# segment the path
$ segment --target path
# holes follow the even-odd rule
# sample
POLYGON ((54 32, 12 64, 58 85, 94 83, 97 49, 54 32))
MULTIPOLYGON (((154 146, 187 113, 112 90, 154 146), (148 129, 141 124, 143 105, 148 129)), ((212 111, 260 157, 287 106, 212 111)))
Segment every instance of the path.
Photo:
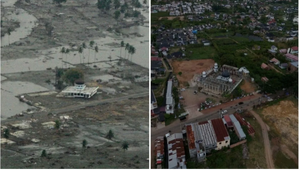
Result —
POLYGON ((271 147, 269 138, 268 133, 267 127, 265 123, 263 121, 259 115, 252 110, 250 110, 250 114, 251 112, 256 119, 260 125, 262 130, 263 138, 264 142, 265 154, 267 166, 268 169, 274 169, 275 167, 274 168, 274 163, 273 161, 271 147))
POLYGON ((102 100, 98 101, 95 101, 79 105, 73 105, 62 108, 56 109, 51 110, 51 112, 55 114, 67 112, 71 111, 76 110, 82 109, 86 107, 92 107, 101 104, 110 103, 125 100, 133 98, 145 97, 149 95, 149 91, 141 93, 128 95, 127 96, 117 97, 109 99, 102 100))

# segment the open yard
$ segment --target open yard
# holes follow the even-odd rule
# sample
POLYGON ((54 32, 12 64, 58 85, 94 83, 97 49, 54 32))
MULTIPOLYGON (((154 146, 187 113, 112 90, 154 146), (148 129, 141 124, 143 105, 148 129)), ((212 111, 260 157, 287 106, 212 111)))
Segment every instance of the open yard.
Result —
POLYGON ((214 47, 210 46, 206 46, 204 47, 200 47, 202 48, 196 47, 187 47, 186 51, 186 55, 188 59, 213 59, 218 56, 216 49, 215 51, 214 47))
POLYGON ((177 78, 180 84, 180 86, 182 86, 192 79, 195 73, 196 74, 201 74, 202 72, 207 70, 213 67, 214 63, 214 60, 210 59, 204 59, 200 60, 196 60, 184 61, 179 61, 175 60, 171 62, 173 68, 173 72, 176 76, 177 74, 177 78), (178 75, 179 72, 183 73, 180 75, 178 75))
POLYGON ((276 168, 298 168, 298 113, 298 109, 297 100, 291 97, 274 104, 265 108, 257 111, 268 125, 270 128, 269 134, 271 142, 274 162, 276 168))
POLYGON ((241 84, 240 88, 247 93, 250 93, 255 91, 255 85, 249 81, 244 79, 242 85, 241 84))

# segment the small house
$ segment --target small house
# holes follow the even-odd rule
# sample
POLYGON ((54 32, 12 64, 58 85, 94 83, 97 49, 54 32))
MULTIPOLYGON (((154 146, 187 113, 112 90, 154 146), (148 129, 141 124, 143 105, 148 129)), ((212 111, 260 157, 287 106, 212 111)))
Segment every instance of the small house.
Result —
POLYGON ((280 61, 275 58, 273 58, 269 61, 272 63, 276 65, 279 65, 280 63, 280 61))
POLYGON ((261 80, 261 81, 266 83, 267 82, 270 80, 266 77, 262 77, 261 80))
POLYGON ((268 65, 264 63, 262 63, 261 66, 262 69, 269 69, 268 65))

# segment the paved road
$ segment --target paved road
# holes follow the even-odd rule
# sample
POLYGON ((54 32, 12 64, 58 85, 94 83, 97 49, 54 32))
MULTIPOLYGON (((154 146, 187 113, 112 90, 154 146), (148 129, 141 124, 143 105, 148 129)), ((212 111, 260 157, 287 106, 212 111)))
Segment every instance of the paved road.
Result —
MULTIPOLYGON (((191 119, 188 119, 188 118, 184 121, 182 121, 178 120, 178 119, 171 124, 162 128, 158 129, 154 128, 151 129, 151 142, 152 154, 150 155, 154 156, 154 143, 155 139, 159 136, 163 136, 170 131, 173 133, 178 133, 182 132, 182 129, 185 124, 202 121, 213 119, 221 117, 220 112, 219 114, 220 109, 229 111, 227 113, 227 114, 231 114, 236 112, 236 109, 252 109, 252 106, 259 103, 260 102, 266 100, 259 94, 255 94, 255 95, 246 97, 222 104, 212 108, 208 109, 202 111, 203 114, 200 115, 191 119), (244 102, 244 104, 239 106, 238 102, 244 102)), ((152 167, 154 167, 153 162, 152 160, 151 163, 152 167)), ((153 156, 152 159, 153 160, 153 156)))
POLYGON ((67 112, 75 110, 84 109, 82 108, 89 107, 96 106, 96 105, 108 103, 115 102, 122 100, 126 100, 132 98, 137 98, 149 96, 149 92, 147 91, 148 92, 144 92, 133 94, 128 95, 119 97, 115 97, 110 99, 106 99, 102 100, 89 102, 81 105, 73 105, 62 108, 54 109, 50 111, 55 114, 67 112))
POLYGON ((271 148, 270 141, 268 136, 268 132, 266 124, 265 124, 259 115, 252 110, 250 110, 250 114, 251 112, 256 119, 260 125, 262 130, 263 138, 264 142, 265 154, 267 166, 268 169, 274 169, 275 167, 274 168, 274 163, 273 161, 271 148))

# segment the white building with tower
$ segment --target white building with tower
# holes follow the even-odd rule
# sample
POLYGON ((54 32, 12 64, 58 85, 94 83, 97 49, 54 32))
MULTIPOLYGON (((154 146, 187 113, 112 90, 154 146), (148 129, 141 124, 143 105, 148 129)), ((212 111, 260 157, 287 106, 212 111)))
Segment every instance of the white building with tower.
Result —
POLYGON ((99 87, 86 87, 86 86, 83 80, 76 80, 74 84, 74 86, 68 86, 57 95, 57 97, 70 97, 74 98, 78 97, 83 98, 90 98, 97 93, 97 91, 99 87))

